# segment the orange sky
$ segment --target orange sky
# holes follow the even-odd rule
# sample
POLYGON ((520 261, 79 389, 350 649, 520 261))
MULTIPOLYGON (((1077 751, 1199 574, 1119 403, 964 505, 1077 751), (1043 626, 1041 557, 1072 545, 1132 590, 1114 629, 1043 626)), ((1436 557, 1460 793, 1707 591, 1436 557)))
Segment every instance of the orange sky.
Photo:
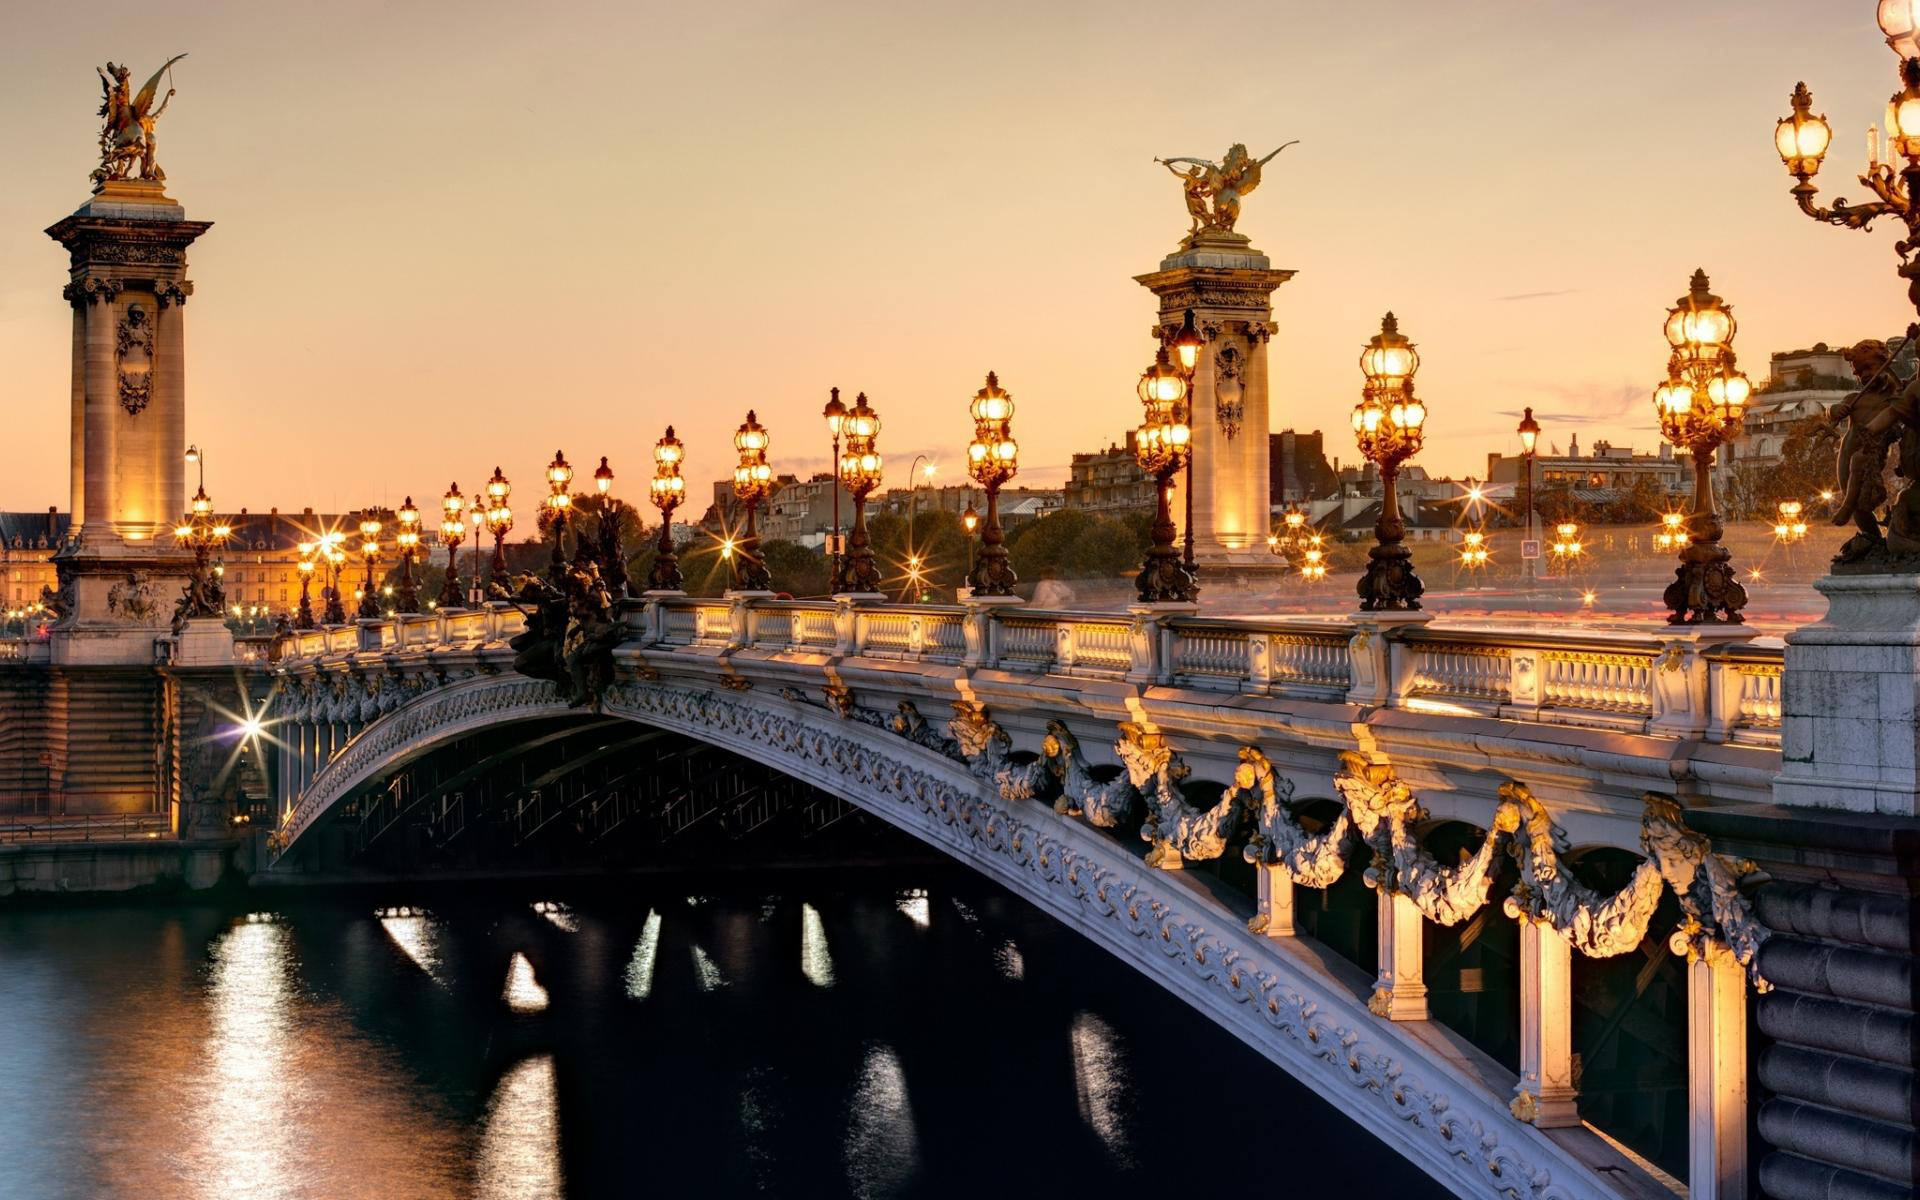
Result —
POLYGON ((1864 235, 1817 226, 1794 210, 1770 137, 1794 81, 1805 77, 1837 129, 1827 185, 1863 167, 1865 130, 1897 83, 1868 0, 1608 0, 1224 0, 1196 9, 1153 4, 204 3, 116 8, 14 0, 0 37, 0 116, 8 186, 0 192, 0 380, 5 402, 0 507, 65 504, 69 332, 64 253, 40 231, 86 198, 97 124, 97 62, 129 59, 138 79, 179 49, 178 96, 160 124, 161 161, 190 216, 217 223, 191 254, 189 437, 208 448, 208 486, 223 507, 339 508, 474 487, 498 461, 529 498, 556 446, 585 471, 607 453, 629 497, 641 498, 651 444, 670 420, 689 445, 693 495, 731 468, 730 433, 750 406, 770 429, 777 468, 805 472, 827 461, 819 410, 832 384, 873 397, 894 484, 921 451, 958 476, 971 394, 991 367, 1015 395, 1025 483, 1059 482, 1072 451, 1103 446, 1137 418, 1132 386, 1151 353, 1152 298, 1129 277, 1153 269, 1187 225, 1178 187, 1150 158, 1302 141, 1271 164, 1239 227, 1296 278, 1275 297, 1274 427, 1325 428, 1331 453, 1350 461, 1358 350, 1390 307, 1422 350, 1431 471, 1478 474, 1530 403, 1554 442, 1654 444, 1647 391, 1664 369, 1663 312, 1700 265, 1739 315, 1744 366, 1759 379, 1770 350, 1898 332, 1910 317, 1885 229, 1864 235))

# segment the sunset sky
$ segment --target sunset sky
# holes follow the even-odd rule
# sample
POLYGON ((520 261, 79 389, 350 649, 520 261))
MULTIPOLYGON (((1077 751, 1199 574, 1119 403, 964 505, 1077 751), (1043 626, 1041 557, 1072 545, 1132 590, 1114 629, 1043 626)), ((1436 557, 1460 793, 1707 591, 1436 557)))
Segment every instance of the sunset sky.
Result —
POLYGON ((1275 295, 1274 428, 1326 429, 1330 454, 1356 459, 1346 421, 1361 382, 1355 358, 1389 307, 1422 349, 1431 472, 1478 475, 1531 404, 1553 442, 1655 444, 1648 394, 1666 361, 1660 322, 1697 265, 1736 309, 1743 366, 1759 381, 1771 350, 1896 333, 1911 319, 1886 229, 1860 234, 1816 225, 1795 210, 1770 134, 1802 77, 1836 128, 1824 185, 1859 200, 1866 131, 1897 82, 1869 0, 1373 0, 1221 0, 1202 6, 1135 3, 207 3, 101 7, 14 0, 0 19, 0 361, 5 410, 0 506, 24 510, 66 503, 69 340, 65 253, 40 231, 88 197, 100 62, 130 61, 137 84, 169 54, 187 50, 158 139, 171 194, 214 227, 191 252, 188 437, 207 448, 208 486, 223 507, 335 509, 475 487, 498 462, 528 499, 556 446, 584 471, 608 454, 630 499, 642 498, 651 445, 670 421, 689 445, 690 493, 732 469, 731 432, 751 406, 770 429, 776 468, 806 473, 828 461, 820 410, 830 386, 867 391, 882 417, 890 485, 925 451, 957 480, 969 431, 965 404, 990 367, 1016 397, 1023 483, 1059 483, 1072 451, 1102 447, 1138 418, 1133 383, 1151 356, 1152 297, 1130 278, 1154 269, 1187 227, 1178 185, 1150 159, 1301 141, 1269 165, 1239 227, 1295 278, 1275 295))

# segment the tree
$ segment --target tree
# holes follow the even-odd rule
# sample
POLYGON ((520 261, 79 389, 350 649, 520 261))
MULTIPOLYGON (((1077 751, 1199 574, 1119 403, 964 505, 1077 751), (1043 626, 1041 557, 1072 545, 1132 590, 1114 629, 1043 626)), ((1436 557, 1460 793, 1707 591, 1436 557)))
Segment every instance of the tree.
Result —
POLYGON ((1148 544, 1149 514, 1129 514, 1114 518, 1072 509, 1063 509, 1041 517, 1021 527, 1010 537, 1008 546, 1015 569, 1024 580, 1094 578, 1111 578, 1137 572, 1148 544))

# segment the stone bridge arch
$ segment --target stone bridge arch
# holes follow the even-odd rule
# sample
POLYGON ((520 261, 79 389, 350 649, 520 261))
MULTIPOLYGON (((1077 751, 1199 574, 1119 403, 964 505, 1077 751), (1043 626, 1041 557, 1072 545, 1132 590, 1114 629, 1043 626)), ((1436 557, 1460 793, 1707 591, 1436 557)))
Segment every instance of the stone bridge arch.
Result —
MULTIPOLYGON (((1374 1019, 1349 967, 1329 965, 1297 944, 1248 931, 1248 911, 1189 873, 1152 869, 1137 849, 1030 796, 1005 797, 986 771, 937 748, 938 739, 906 737, 800 698, 799 693, 629 676, 604 695, 603 714, 682 734, 752 758, 834 795, 950 855, 1080 932, 1248 1043, 1461 1195, 1524 1195, 1542 1200, 1616 1194, 1614 1152, 1579 1131, 1545 1131, 1510 1118, 1505 1091, 1460 1074, 1457 1056, 1406 1025, 1374 1019)), ((511 675, 480 675, 431 687, 375 716, 336 749, 311 733, 328 713, 289 711, 281 728, 293 752, 283 757, 283 780, 297 797, 282 820, 281 864, 328 812, 364 784, 462 736, 582 711, 565 707, 550 684, 511 675)))

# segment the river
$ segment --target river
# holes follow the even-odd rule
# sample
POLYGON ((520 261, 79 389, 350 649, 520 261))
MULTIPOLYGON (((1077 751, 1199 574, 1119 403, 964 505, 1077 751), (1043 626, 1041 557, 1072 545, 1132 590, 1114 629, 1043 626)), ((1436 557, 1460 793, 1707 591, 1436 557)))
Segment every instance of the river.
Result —
POLYGON ((886 872, 856 870, 589 884, 499 884, 249 896, 221 903, 130 903, 0 907, 0 1036, 8 1094, 0 1107, 0 1196, 12 1200, 316 1200, 639 1196, 1014 1197, 1064 1190, 1112 1197, 1245 1192, 1312 1198, 1365 1189, 1407 1198, 1443 1195, 1437 1186, 1264 1059, 1127 967, 1022 901, 976 877, 936 865, 886 872))

